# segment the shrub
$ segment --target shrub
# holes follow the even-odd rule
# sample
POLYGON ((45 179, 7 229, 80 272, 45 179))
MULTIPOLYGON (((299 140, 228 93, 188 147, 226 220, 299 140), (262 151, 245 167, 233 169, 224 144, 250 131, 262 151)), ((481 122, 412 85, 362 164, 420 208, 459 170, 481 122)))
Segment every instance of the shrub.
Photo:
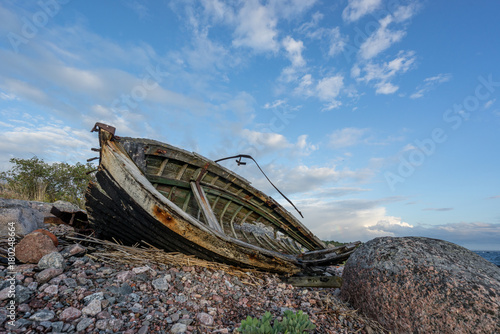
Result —
POLYGON ((91 163, 84 164, 78 163, 71 165, 67 163, 57 163, 49 164, 36 157, 29 159, 12 158, 10 161, 14 165, 10 170, 0 173, 0 179, 3 183, 2 187, 3 189, 2 194, 6 197, 28 200, 51 202, 62 200, 74 203, 80 207, 84 208, 84 196, 88 183, 94 176, 87 174, 95 168, 91 163))
POLYGON ((308 315, 303 313, 301 310, 296 313, 289 310, 284 312, 284 316, 282 321, 273 320, 273 325, 271 325, 272 316, 270 312, 265 312, 261 319, 253 318, 249 316, 244 320, 242 321, 241 325, 237 330, 244 334, 276 334, 280 333, 295 334, 299 334, 306 333, 307 331, 315 329, 316 326, 310 321, 308 315))

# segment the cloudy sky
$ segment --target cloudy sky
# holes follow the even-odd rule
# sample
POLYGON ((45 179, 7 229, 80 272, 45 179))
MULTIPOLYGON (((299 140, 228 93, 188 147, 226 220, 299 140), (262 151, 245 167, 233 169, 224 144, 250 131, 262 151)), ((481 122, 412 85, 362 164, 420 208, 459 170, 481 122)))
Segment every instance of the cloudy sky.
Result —
MULTIPOLYGON (((448 240, 474 250, 500 249, 500 46, 498 42, 500 2, 492 1, 448 1, 358 0, 326 1, 306 0, 96 1, 57 0, 23 1, 4 0, 0 5, 0 168, 5 170, 11 157, 29 158, 35 155, 47 161, 83 162, 94 155, 89 149, 97 146, 97 137, 89 131, 97 120, 117 127, 117 135, 154 138, 215 159, 241 153, 252 155, 275 183, 304 214, 303 222, 323 240, 364 241, 380 236, 424 236, 448 240)), ((239 167, 229 162, 228 166, 252 181, 255 186, 281 200, 252 163, 239 167)))

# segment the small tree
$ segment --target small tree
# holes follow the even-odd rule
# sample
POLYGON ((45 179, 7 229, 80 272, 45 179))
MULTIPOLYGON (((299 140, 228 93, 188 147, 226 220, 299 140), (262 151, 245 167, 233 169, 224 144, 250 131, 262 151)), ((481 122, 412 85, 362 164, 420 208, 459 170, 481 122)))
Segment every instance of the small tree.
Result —
POLYGON ((35 156, 30 159, 11 158, 10 161, 14 166, 10 170, 0 173, 0 179, 4 182, 5 186, 10 192, 10 197, 15 197, 19 199, 52 202, 59 200, 63 200, 74 203, 80 207, 84 208, 84 196, 87 185, 94 175, 86 174, 93 170, 94 166, 89 163, 84 164, 78 163, 71 165, 67 163, 57 163, 49 164, 35 156))

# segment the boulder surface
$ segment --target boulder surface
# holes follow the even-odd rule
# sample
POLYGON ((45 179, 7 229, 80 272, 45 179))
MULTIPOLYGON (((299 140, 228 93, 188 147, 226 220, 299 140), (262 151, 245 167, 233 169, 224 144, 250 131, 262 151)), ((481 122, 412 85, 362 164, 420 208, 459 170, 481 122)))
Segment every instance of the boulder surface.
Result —
POLYGON ((15 247, 16 254, 16 258, 20 261, 24 263, 38 263, 42 257, 53 252, 57 252, 57 249, 53 242, 51 238, 45 234, 38 232, 32 232, 24 237, 15 247))
POLYGON ((16 235, 25 235, 37 229, 44 227, 44 217, 51 215, 50 212, 53 204, 31 201, 25 201, 21 200, 0 198, 0 237, 5 237, 9 235, 8 224, 11 223, 15 223, 15 231, 16 235))
POLYGON ((346 264, 343 273, 344 283, 341 290, 341 298, 395 333, 500 333, 500 268, 489 262, 473 252, 452 243, 441 240, 419 237, 406 237, 400 238, 385 237, 374 239, 364 244, 353 253, 346 264))

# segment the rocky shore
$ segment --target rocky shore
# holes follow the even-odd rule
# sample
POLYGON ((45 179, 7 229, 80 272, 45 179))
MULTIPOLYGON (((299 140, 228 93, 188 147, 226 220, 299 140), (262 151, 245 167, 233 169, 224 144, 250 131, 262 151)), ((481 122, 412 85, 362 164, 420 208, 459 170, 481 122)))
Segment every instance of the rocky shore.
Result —
MULTIPOLYGON (((377 323, 365 317, 338 298, 339 289, 311 288, 299 288, 283 282, 277 275, 248 271, 195 259, 179 254, 166 254, 159 250, 142 251, 138 249, 114 247, 107 243, 78 241, 69 237, 72 233, 71 228, 56 225, 50 231, 58 237, 57 251, 46 256, 37 264, 15 265, 15 298, 9 297, 10 272, 7 265, 0 266, 0 333, 233 333, 247 316, 260 317, 268 310, 277 318, 282 316, 285 310, 304 311, 316 326, 315 333, 385 333, 384 329, 377 323), (8 308, 14 304, 16 309, 8 308), (55 258, 63 260, 58 263, 55 258)), ((340 275, 343 267, 337 267, 337 271, 340 275)))

